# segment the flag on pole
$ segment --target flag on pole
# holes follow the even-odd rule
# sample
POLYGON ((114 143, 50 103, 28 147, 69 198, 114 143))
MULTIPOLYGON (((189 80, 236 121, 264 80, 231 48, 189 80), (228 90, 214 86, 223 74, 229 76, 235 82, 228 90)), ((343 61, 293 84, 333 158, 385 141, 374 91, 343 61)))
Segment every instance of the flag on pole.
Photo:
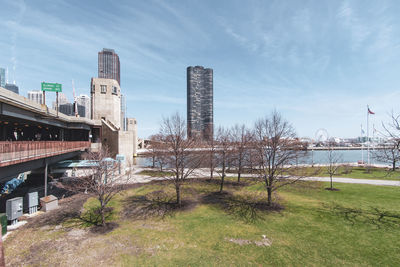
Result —
POLYGON ((369 108, 370 107, 366 107, 368 108, 368 114, 374 115, 375 113, 376 112, 372 112, 369 108))

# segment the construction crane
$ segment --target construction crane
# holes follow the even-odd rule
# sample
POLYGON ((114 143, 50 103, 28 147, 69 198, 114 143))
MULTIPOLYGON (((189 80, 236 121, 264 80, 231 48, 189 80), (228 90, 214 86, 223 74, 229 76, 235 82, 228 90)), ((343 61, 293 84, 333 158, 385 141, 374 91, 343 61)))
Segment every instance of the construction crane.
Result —
POLYGON ((75 94, 75 91, 74 80, 72 80, 73 96, 74 113, 75 117, 78 117, 79 116, 78 112, 77 101, 75 94))

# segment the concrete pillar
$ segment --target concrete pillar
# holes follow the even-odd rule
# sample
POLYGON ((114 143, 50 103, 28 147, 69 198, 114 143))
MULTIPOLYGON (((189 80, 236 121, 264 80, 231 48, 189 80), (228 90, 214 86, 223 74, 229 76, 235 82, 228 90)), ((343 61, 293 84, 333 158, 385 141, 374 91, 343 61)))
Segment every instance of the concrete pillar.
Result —
POLYGON ((6 139, 6 126, 2 124, 0 127, 0 139, 1 141, 5 141, 6 139))
POLYGON ((46 198, 47 194, 47 190, 48 176, 48 164, 46 159, 45 161, 45 170, 44 177, 45 175, 44 179, 45 177, 44 188, 44 195, 46 198))

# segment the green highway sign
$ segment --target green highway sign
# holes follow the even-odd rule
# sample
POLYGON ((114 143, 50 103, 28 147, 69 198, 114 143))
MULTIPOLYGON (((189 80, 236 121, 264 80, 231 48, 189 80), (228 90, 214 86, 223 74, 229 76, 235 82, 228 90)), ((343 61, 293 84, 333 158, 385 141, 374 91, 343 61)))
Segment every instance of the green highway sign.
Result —
POLYGON ((62 92, 62 85, 57 83, 48 83, 42 82, 41 85, 41 90, 44 91, 58 92, 62 92))

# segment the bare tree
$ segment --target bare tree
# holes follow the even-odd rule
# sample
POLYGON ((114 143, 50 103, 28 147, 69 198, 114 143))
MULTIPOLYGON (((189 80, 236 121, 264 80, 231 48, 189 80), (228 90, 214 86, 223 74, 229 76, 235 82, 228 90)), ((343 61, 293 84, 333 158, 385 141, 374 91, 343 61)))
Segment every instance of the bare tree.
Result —
POLYGON ((383 149, 373 151, 373 157, 379 161, 384 162, 391 164, 391 170, 395 172, 397 163, 400 161, 400 115, 395 116, 392 111, 391 118, 391 122, 386 124, 382 122, 382 125, 384 130, 380 133, 382 137, 386 139, 383 149))
POLYGON ((338 153, 334 150, 332 148, 332 144, 330 144, 327 151, 327 161, 328 159, 327 173, 329 174, 330 178, 330 190, 333 190, 333 178, 332 178, 338 171, 340 167, 340 163, 342 160, 342 155, 338 153))
POLYGON ((216 159, 216 142, 212 134, 210 137, 206 142, 207 151, 206 155, 207 154, 205 161, 206 166, 210 168, 210 179, 213 179, 215 169, 217 164, 216 159))
POLYGON ((222 127, 219 127, 217 131, 216 141, 217 143, 217 162, 220 167, 217 171, 221 178, 220 188, 220 192, 223 192, 224 180, 226 176, 226 169, 229 164, 229 162, 231 159, 231 137, 230 130, 226 129, 222 127))
POLYGON ((187 138, 187 132, 185 120, 177 113, 165 119, 164 117, 160 130, 161 139, 167 152, 165 156, 165 161, 170 171, 174 175, 170 176, 166 175, 165 178, 171 180, 175 186, 176 194, 176 201, 179 206, 181 205, 181 187, 192 173, 193 174, 194 170, 200 167, 205 155, 195 150, 200 146, 200 141, 193 138, 187 138))
POLYGON ((103 148, 98 152, 89 152, 86 157, 89 163, 89 169, 82 175, 66 179, 62 179, 62 186, 67 189, 74 192, 86 192, 95 195, 99 203, 98 211, 101 218, 101 225, 106 226, 106 209, 109 203, 113 198, 117 194, 126 188, 126 185, 131 182, 132 167, 130 165, 128 160, 126 169, 122 163, 110 158, 107 148, 103 148))
POLYGON ((249 150, 249 145, 252 139, 252 135, 250 131, 248 130, 244 124, 240 125, 236 125, 232 128, 231 132, 232 138, 232 146, 234 150, 234 157, 233 162, 237 170, 238 179, 238 183, 240 183, 240 180, 243 169, 247 160, 250 149, 249 150))
POLYGON ((150 136, 150 145, 149 147, 152 160, 152 168, 155 168, 156 166, 157 156, 160 149, 161 138, 159 134, 155 134, 150 136))
POLYGON ((254 147, 257 154, 257 169, 258 177, 264 181, 268 195, 268 205, 272 205, 272 193, 281 187, 296 182, 304 176, 298 176, 298 172, 291 172, 291 168, 296 168, 296 163, 298 159, 304 156, 306 152, 302 148, 301 144, 296 137, 294 129, 277 111, 273 111, 271 115, 257 121, 255 125, 254 134, 255 141, 254 143, 254 147))

